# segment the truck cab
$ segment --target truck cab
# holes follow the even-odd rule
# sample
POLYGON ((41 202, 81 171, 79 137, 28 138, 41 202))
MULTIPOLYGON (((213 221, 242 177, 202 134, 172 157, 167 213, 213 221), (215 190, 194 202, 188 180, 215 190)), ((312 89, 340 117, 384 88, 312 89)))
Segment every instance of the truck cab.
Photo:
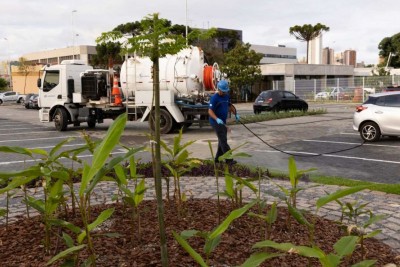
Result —
POLYGON ((73 124, 77 126, 82 122, 87 122, 90 128, 94 127, 97 122, 103 122, 97 116, 96 109, 92 110, 88 104, 91 100, 97 100, 102 96, 107 97, 108 70, 95 70, 90 66, 86 65, 83 61, 77 60, 64 60, 60 65, 46 66, 42 69, 43 75, 38 79, 39 95, 39 105, 41 108, 39 112, 39 117, 42 122, 49 122, 54 121, 57 130, 62 131, 66 130, 68 124, 73 124))

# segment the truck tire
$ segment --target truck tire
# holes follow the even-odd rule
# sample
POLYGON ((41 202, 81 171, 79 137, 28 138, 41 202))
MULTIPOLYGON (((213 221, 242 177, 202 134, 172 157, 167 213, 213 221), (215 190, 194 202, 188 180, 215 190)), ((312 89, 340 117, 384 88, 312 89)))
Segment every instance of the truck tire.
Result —
POLYGON ((67 129, 68 121, 68 116, 67 111, 63 108, 57 108, 53 119, 55 124, 55 127, 57 131, 64 131, 67 129))
POLYGON ((88 122, 87 120, 88 128, 94 129, 92 128, 95 128, 96 124, 96 119, 94 118, 89 118, 88 122))
MULTIPOLYGON (((165 134, 170 133, 173 129, 174 124, 174 120, 171 115, 168 111, 164 109, 160 109, 160 132, 161 134, 165 134)), ((149 124, 150 128, 154 133, 155 129, 155 126, 154 121, 155 111, 153 110, 150 114, 149 119, 149 124)))

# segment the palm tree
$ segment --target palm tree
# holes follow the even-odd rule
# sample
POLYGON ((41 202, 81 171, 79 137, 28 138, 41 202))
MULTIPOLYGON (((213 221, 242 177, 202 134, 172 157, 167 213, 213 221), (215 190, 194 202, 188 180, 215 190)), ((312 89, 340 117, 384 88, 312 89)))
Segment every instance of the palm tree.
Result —
POLYGON ((328 32, 329 31, 329 27, 319 23, 315 24, 317 25, 305 24, 303 26, 297 25, 290 27, 289 32, 290 34, 295 36, 297 40, 304 41, 308 42, 307 43, 307 62, 308 64, 309 54, 309 42, 317 37, 324 31, 328 32))

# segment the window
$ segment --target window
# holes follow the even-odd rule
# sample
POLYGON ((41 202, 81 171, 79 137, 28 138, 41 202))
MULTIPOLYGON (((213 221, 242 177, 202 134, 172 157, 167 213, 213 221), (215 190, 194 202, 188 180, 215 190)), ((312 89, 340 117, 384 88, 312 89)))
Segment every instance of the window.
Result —
POLYGON ((400 95, 398 94, 394 95, 391 95, 385 96, 385 106, 394 107, 400 107, 400 95))
POLYGON ((284 97, 288 99, 295 99, 296 98, 294 94, 288 92, 284 92, 284 97))
POLYGON ((57 70, 58 71, 48 70, 50 71, 46 71, 46 75, 43 82, 43 91, 47 92, 51 90, 59 84, 59 71, 57 70))

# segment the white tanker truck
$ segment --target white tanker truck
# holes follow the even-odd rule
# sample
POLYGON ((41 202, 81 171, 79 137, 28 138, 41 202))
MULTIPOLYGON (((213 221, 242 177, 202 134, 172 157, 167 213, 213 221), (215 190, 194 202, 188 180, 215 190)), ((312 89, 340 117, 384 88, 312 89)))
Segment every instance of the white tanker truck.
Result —
MULTIPOLYGON (((150 59, 145 57, 131 57, 126 60, 121 67, 120 80, 120 88, 114 80, 114 87, 110 86, 109 71, 95 69, 77 60, 65 60, 59 65, 47 66, 43 68, 43 73, 38 80, 39 93, 40 119, 43 123, 54 121, 55 127, 58 131, 65 131, 68 125, 79 126, 81 122, 86 122, 89 128, 95 127, 96 123, 101 123, 106 119, 115 119, 118 115, 127 112, 129 120, 149 121, 150 128, 154 129, 154 123, 153 119, 154 107, 152 71, 152 63, 150 59)), ((217 64, 210 66, 204 63, 204 56, 202 50, 196 47, 191 47, 181 50, 177 55, 168 55, 159 61, 160 102, 161 112, 160 128, 162 133, 168 133, 178 128, 188 127, 193 123, 201 124, 208 121, 208 102, 210 95, 215 92, 215 86, 221 75, 217 64)))

